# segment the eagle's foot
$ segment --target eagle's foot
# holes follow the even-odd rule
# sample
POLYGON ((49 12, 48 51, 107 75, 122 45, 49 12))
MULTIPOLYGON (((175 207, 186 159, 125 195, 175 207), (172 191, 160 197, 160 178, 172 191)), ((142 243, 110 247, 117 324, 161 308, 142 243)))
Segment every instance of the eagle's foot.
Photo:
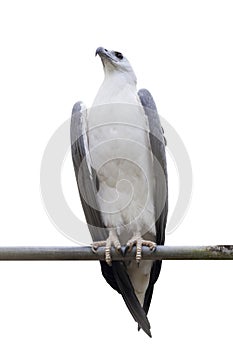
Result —
POLYGON ((111 249, 112 245, 118 252, 121 252, 121 245, 117 235, 115 232, 111 232, 110 231, 109 236, 106 241, 101 241, 93 242, 92 247, 93 252, 96 252, 99 247, 101 247, 105 246, 105 260, 108 265, 111 266, 112 259, 111 256, 111 249))
POLYGON ((130 251, 129 252, 132 250, 133 246, 136 246, 136 262, 139 264, 141 260, 142 256, 142 247, 145 246, 149 247, 152 251, 156 249, 156 243, 152 241, 142 239, 141 235, 138 233, 137 233, 127 242, 126 247, 126 251, 130 251))

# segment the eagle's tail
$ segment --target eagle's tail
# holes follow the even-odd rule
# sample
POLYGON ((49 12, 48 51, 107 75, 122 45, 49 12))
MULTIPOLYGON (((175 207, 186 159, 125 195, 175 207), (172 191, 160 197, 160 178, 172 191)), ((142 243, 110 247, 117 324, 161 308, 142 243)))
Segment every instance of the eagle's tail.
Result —
MULTIPOLYGON (((157 260, 159 261, 154 261, 153 264, 151 271, 151 276, 149 284, 146 292, 144 301, 143 308, 147 316, 148 313, 152 297, 154 286, 159 276, 161 270, 162 262, 161 260, 157 260)), ((138 332, 141 328, 139 324, 138 323, 138 332)))
POLYGON ((150 329, 150 324, 147 317, 146 313, 142 307, 141 306, 135 294, 134 289, 130 280, 123 264, 124 263, 114 261, 113 263, 112 261, 112 271, 120 292, 130 312, 134 319, 138 324, 139 327, 143 329, 146 334, 150 337, 152 337, 150 329))

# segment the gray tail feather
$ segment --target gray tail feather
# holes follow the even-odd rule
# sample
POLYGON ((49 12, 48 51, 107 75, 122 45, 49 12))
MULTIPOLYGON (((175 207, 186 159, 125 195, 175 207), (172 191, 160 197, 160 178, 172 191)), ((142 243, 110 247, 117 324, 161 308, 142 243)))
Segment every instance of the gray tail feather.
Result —
MULTIPOLYGON (((143 308, 146 314, 148 313, 152 297, 154 286, 159 276, 161 268, 162 262, 163 261, 154 261, 151 272, 151 275, 149 285, 146 292, 143 308)), ((138 332, 141 328, 139 324, 138 323, 138 332)))
POLYGON ((134 290, 130 280, 124 266, 121 262, 112 262, 112 269, 114 277, 119 288, 121 294, 130 312, 134 319, 138 324, 139 327, 143 329, 146 334, 150 337, 152 337, 150 330, 150 324, 148 320, 147 316, 145 312, 141 306, 134 292, 134 290))

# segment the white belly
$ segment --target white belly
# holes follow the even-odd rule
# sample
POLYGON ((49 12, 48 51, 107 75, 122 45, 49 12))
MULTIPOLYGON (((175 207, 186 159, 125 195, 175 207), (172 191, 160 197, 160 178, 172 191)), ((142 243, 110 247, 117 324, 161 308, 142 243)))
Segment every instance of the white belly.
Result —
POLYGON ((141 106, 130 104, 105 104, 105 105, 94 107, 88 112, 87 120, 88 124, 88 137, 90 156, 92 167, 96 170, 99 181, 98 202, 105 225, 111 229, 116 229, 122 244, 126 243, 133 233, 140 232, 143 236, 147 231, 155 232, 154 197, 153 199, 154 185, 154 178, 152 162, 153 158, 150 146, 149 140, 147 119, 141 106))

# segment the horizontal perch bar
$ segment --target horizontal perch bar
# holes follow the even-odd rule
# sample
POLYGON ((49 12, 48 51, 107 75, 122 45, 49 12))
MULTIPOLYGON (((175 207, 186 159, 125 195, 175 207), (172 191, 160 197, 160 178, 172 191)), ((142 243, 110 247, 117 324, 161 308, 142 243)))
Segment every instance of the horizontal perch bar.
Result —
MULTIPOLYGON (((23 247, 19 246, 11 247, 0 247, 0 260, 12 260, 16 261, 21 260, 104 260, 105 256, 104 252, 104 248, 99 248, 97 253, 93 253, 90 246, 74 246, 70 247, 48 246, 33 246, 23 247)), ((156 250, 152 251, 147 247, 143 247, 142 252, 142 259, 145 260, 233 260, 233 245, 216 245, 214 246, 157 246, 156 250)), ((129 252, 124 256, 118 253, 112 248, 112 260, 122 261, 135 259, 135 248, 130 253, 129 252)))

